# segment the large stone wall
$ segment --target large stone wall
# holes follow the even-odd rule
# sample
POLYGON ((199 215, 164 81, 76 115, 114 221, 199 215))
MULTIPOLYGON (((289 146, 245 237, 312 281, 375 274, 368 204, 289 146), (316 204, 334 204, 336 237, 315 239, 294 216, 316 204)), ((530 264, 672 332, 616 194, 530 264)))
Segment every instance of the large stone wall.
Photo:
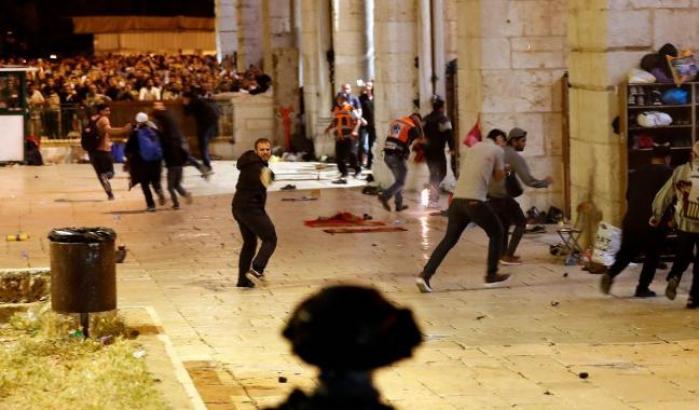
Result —
POLYGON ((527 147, 523 154, 527 157, 534 176, 542 178, 550 174, 555 180, 555 184, 547 190, 528 189, 519 202, 526 208, 532 205, 543 208, 553 205, 563 207, 562 124, 561 80, 566 68, 566 17, 564 0, 461 0, 458 5, 460 26, 459 75, 460 130, 464 133, 471 129, 480 114, 481 126, 484 134, 493 128, 500 128, 506 131, 516 126, 528 130, 527 147))
POLYGON ((641 0, 620 1, 608 0, 568 0, 568 41, 570 46, 569 65, 571 86, 570 93, 570 115, 571 185, 573 206, 585 201, 591 202, 601 212, 599 217, 619 225, 625 206, 624 198, 626 174, 625 141, 613 132, 610 124, 619 113, 620 106, 617 86, 623 81, 628 70, 637 65, 643 54, 656 50, 668 41, 681 48, 697 48, 699 44, 699 0, 679 0, 675 1, 641 0))

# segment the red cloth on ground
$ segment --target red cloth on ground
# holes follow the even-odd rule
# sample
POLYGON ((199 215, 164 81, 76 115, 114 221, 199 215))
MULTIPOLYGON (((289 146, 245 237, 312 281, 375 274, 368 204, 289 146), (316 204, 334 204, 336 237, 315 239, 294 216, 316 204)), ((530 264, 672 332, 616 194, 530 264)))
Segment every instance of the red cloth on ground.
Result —
POLYGON ((334 234, 360 233, 371 233, 394 232, 400 232, 407 231, 407 229, 402 227, 392 227, 380 226, 378 227, 354 228, 336 228, 324 229, 323 231, 327 233, 334 234))
POLYGON ((358 226, 384 226, 386 223, 379 221, 367 220, 360 216, 358 216, 348 212, 340 212, 331 217, 319 217, 313 220, 308 220, 304 221, 304 224, 309 227, 335 227, 358 226))

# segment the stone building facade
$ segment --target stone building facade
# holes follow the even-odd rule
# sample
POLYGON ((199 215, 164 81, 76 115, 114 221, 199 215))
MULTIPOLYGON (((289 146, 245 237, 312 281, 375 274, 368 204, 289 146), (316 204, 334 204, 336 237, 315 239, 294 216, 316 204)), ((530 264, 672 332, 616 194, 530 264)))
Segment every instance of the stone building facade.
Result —
MULTIPOLYGON (((217 0, 219 15, 221 50, 237 50, 247 63, 257 59, 269 65, 284 54, 286 63, 273 68, 280 77, 274 83, 287 89, 274 98, 277 104, 299 104, 299 95, 290 91, 302 87, 306 136, 314 139, 317 153, 332 154, 332 142, 320 132, 327 124, 332 97, 341 84, 375 76, 377 131, 381 140, 390 119, 418 110, 426 114, 432 93, 445 94, 446 64, 457 58, 458 125, 459 141, 478 120, 484 133, 495 127, 507 130, 515 126, 528 130, 528 144, 525 154, 536 176, 551 175, 557 182, 548 190, 529 190, 521 199, 523 206, 573 208, 584 201, 593 204, 602 218, 618 224, 623 213, 626 174, 625 141, 612 131, 611 122, 619 113, 619 87, 629 69, 636 66, 641 56, 670 41, 679 48, 699 48, 699 0, 262 0, 217 0), (252 51, 259 44, 263 45, 259 58, 252 51)), ((389 180, 379 160, 375 172, 379 180, 389 180)), ((422 180, 414 177, 411 187, 420 189, 422 180)), ((415 175, 425 174, 418 166, 415 175)))

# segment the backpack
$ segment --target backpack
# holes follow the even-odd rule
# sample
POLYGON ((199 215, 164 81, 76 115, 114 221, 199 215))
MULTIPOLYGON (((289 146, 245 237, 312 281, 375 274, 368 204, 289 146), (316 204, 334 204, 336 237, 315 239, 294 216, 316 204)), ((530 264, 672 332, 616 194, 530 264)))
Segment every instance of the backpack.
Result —
POLYGON ((98 131, 97 122, 102 116, 96 115, 91 117, 86 127, 84 127, 81 136, 81 145, 84 150, 88 152, 91 152, 96 150, 99 144, 101 138, 98 131))
POLYGON ((514 198, 518 197, 523 194, 523 189, 515 173, 511 171, 509 171, 506 176, 505 183, 507 194, 514 198))
POLYGON ((156 132, 151 128, 147 126, 136 129, 140 157, 145 161, 159 161, 163 159, 162 149, 156 132))

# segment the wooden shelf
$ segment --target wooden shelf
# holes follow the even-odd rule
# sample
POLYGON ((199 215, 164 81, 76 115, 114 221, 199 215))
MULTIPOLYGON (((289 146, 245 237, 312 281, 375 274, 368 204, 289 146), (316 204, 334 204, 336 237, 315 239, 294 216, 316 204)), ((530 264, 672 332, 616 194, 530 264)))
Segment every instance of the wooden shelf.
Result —
POLYGON ((683 128, 690 129, 694 127, 693 125, 670 125, 666 126, 648 127, 635 126, 629 127, 630 132, 631 131, 648 130, 665 129, 681 129, 683 128))
POLYGON ((640 134, 647 134, 657 142, 670 142, 678 146, 671 147, 674 166, 680 163, 674 161, 685 161, 692 146, 699 138, 699 82, 688 82, 678 86, 673 83, 656 83, 634 84, 625 83, 619 87, 620 118, 621 130, 627 145, 624 155, 624 163, 628 171, 650 163, 650 156, 651 148, 633 149, 636 137, 640 134), (651 89, 657 89, 661 92, 674 88, 680 88, 688 92, 687 104, 644 105, 652 101, 646 97, 643 105, 628 105, 631 96, 633 91, 639 95, 646 95, 651 89), (685 122, 687 124, 673 124, 665 126, 651 127, 642 127, 637 122, 637 116, 643 111, 658 111, 671 113, 674 120, 685 122))
MULTIPOLYGON (((644 148, 640 149, 629 149, 629 152, 633 153, 636 152, 649 152, 653 150, 652 148, 644 148)), ((669 148, 673 151, 678 150, 690 150, 693 148, 690 146, 686 147, 673 147, 669 148)))
POLYGON ((647 109, 645 110, 652 109, 675 108, 690 108, 694 106, 691 104, 685 104, 683 105, 662 105, 640 106, 628 106, 628 110, 635 109, 647 109))

